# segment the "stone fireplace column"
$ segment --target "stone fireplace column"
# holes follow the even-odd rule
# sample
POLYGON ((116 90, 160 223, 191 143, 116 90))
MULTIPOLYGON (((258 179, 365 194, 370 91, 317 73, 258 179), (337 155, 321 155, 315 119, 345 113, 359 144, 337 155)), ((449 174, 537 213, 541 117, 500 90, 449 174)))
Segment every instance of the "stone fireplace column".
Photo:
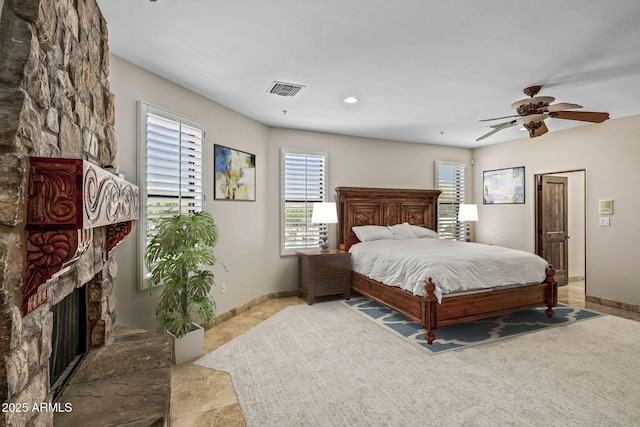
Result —
POLYGON ((108 341, 109 331, 115 320, 115 296, 112 283, 117 271, 116 263, 109 255, 114 234, 123 233, 120 228, 103 225, 94 228, 86 249, 74 262, 56 273, 56 277, 45 279, 49 291, 25 312, 22 308, 25 271, 36 262, 35 256, 49 256, 48 263, 55 264, 62 244, 60 240, 44 241, 40 237, 30 241, 27 212, 31 157, 81 159, 98 166, 115 166, 116 155, 114 98, 109 89, 109 56, 107 27, 95 0, 4 0, 0 17, 0 401, 25 406, 27 411, 0 412, 0 426, 47 426, 53 424, 53 413, 49 411, 34 412, 33 405, 50 404, 49 364, 53 318, 51 308, 76 288, 87 286, 90 346, 99 346, 108 341), (29 252, 30 246, 41 244, 41 253, 29 252))

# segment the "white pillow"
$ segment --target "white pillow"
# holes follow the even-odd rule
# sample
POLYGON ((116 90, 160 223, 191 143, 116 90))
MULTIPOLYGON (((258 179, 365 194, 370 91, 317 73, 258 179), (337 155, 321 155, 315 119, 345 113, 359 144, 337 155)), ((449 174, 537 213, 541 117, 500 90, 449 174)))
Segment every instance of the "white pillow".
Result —
POLYGON ((370 241, 388 239, 394 239, 394 235, 388 227, 384 226, 370 225, 365 226, 353 226, 352 229, 355 234, 361 242, 365 242, 370 241))
POLYGON ((423 227, 413 225, 409 225, 412 231, 416 238, 439 238, 439 237, 438 233, 430 229, 423 227))
POLYGON ((416 237, 412 231, 410 225, 406 222, 402 223, 391 226, 388 227, 393 233, 395 240, 414 239, 416 237))

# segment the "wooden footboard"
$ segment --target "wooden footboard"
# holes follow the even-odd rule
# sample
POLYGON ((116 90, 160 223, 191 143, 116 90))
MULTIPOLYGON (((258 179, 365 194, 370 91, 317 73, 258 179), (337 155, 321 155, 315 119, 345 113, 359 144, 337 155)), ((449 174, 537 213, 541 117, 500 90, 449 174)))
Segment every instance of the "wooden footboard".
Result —
POLYGON ((549 318, 554 314, 553 307, 557 305, 557 284, 554 280, 555 271, 551 267, 546 271, 547 277, 542 283, 538 284, 443 298, 442 303, 438 303, 434 293, 435 285, 430 278, 425 285, 426 295, 421 297, 396 287, 389 286, 352 271, 352 289, 357 292, 388 307, 421 324, 425 330, 425 338, 430 345, 435 339, 435 331, 440 326, 471 321, 539 307, 547 307, 545 312, 549 318))

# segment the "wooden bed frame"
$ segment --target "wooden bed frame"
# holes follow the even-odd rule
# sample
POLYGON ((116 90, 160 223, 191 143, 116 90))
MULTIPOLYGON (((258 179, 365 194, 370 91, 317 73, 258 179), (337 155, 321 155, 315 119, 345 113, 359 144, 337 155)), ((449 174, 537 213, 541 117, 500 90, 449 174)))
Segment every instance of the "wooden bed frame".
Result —
MULTIPOLYGON (((409 318, 421 323, 426 331, 425 338, 430 345, 435 339, 435 331, 440 326, 465 322, 540 307, 547 306, 545 312, 549 318, 554 314, 553 307, 557 305, 557 284, 554 280, 554 270, 550 266, 546 272, 546 278, 543 283, 442 298, 442 303, 438 304, 434 291, 435 285, 430 278, 425 284, 426 295, 422 298, 400 288, 386 285, 356 272, 352 272, 351 284, 352 290, 399 312, 409 318)), ((353 187, 336 187, 338 202, 338 249, 348 250, 350 246, 359 241, 352 230, 352 226, 365 225, 392 225, 404 222, 437 230, 437 201, 440 190, 419 190, 353 187)))

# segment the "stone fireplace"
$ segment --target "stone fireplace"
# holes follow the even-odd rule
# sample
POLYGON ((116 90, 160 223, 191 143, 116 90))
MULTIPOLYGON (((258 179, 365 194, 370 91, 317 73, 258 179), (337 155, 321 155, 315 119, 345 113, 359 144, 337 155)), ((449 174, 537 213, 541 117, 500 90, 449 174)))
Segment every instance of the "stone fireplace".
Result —
MULTIPOLYGON (((109 89, 109 60, 107 27, 95 0, 5 0, 0 18, 0 399, 15 410, 0 412, 0 425, 33 426, 53 425, 54 412, 65 408, 53 406, 50 385, 50 363, 54 322, 52 308, 79 289, 83 290, 86 315, 85 329, 80 332, 89 352, 110 343, 115 322, 116 304, 113 281, 117 274, 117 265, 111 254, 114 245, 131 230, 131 221, 120 218, 107 221, 85 222, 76 215, 71 220, 55 217, 66 216, 67 200, 51 211, 47 205, 52 196, 44 181, 58 178, 49 171, 38 174, 33 168, 38 164, 72 164, 78 173, 72 183, 82 187, 88 167, 99 171, 109 181, 113 175, 102 168, 115 166, 114 98, 109 89), (37 216, 46 211, 53 222, 38 222, 37 216), (46 410, 33 411, 34 404, 46 410)), ((58 196, 66 191, 69 182, 60 179, 58 196)), ((86 211, 81 190, 76 208, 86 211)))
POLYGON ((25 236, 26 244, 26 265, 21 292, 22 299, 21 312, 24 319, 41 306, 50 307, 52 322, 50 333, 42 337, 44 349, 50 348, 49 369, 49 383, 56 394, 83 354, 92 349, 100 347, 109 341, 115 319, 115 296, 109 279, 115 276, 114 272, 105 273, 103 265, 110 259, 111 252, 119 242, 131 232, 138 212, 138 192, 137 187, 86 160, 48 157, 30 157, 27 192, 25 236), (95 244, 101 244, 93 253, 93 260, 86 277, 76 275, 70 286, 65 286, 59 277, 67 275, 73 278, 72 270, 76 263, 95 244), (96 233, 103 234, 101 239, 93 239, 96 233))

